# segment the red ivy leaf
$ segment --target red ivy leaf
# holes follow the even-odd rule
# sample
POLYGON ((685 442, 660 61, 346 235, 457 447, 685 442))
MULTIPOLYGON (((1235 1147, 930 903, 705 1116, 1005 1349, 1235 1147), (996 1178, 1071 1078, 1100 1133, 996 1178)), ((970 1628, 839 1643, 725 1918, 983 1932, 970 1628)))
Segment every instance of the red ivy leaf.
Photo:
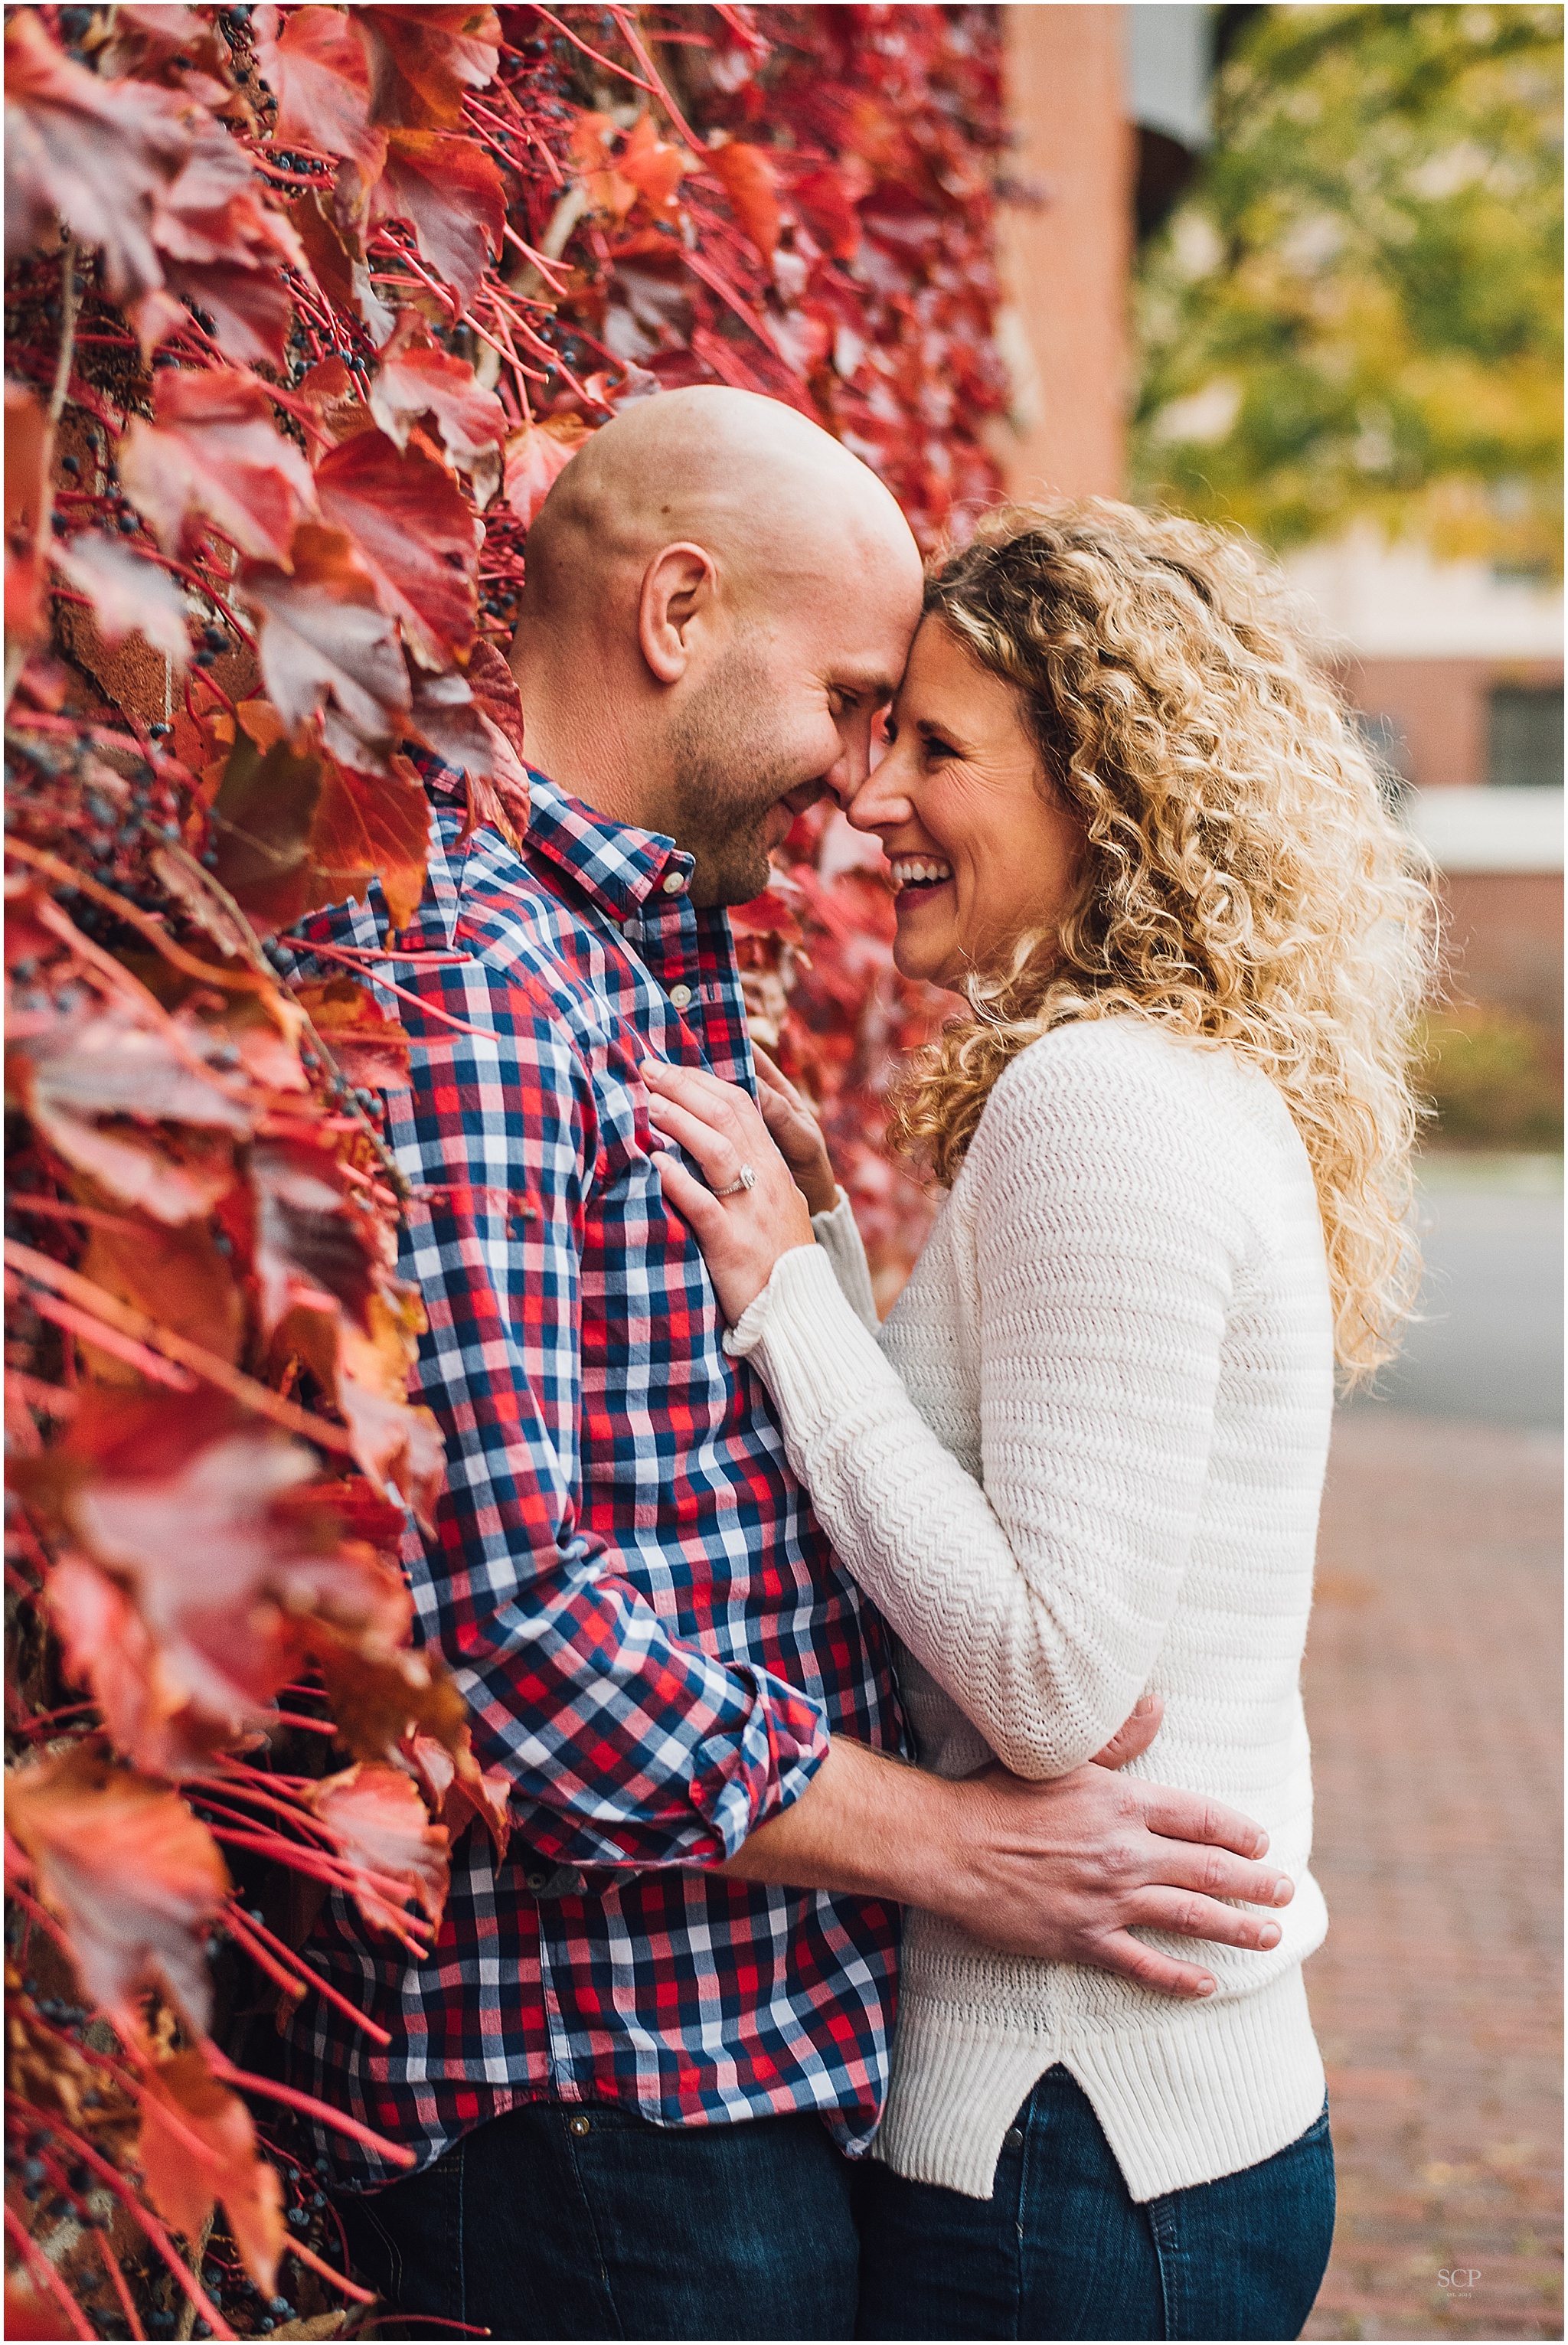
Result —
POLYGON ((361 431, 376 428, 376 421, 364 400, 359 384, 342 360, 335 357, 320 361, 307 371, 297 387, 296 396, 310 403, 332 445, 361 431))
MULTIPOLYGON (((137 5, 135 0, 122 0, 114 12, 108 38, 97 55, 101 69, 111 76, 130 75, 141 79, 169 82, 189 75, 192 66, 198 69, 197 79, 208 81, 219 99, 223 97, 233 57, 226 41, 189 6, 165 5, 137 5)), ((181 85, 189 90, 192 84, 188 77, 181 85)))
POLYGON ((32 643, 46 631, 43 593, 45 573, 36 541, 47 491, 47 470, 50 438, 44 409, 29 391, 8 381, 5 386, 5 627, 6 636, 32 643))
POLYGON ((8 1828, 35 1862, 40 1894, 66 1925, 88 1996, 133 2035, 140 2033, 133 1999, 143 1986, 161 1984, 197 2027, 205 2026, 210 2009, 210 1984, 197 1933, 216 1919, 229 1887, 227 1869, 212 1836, 174 1791, 117 1766, 79 1744, 68 1751, 5 1771, 5 1811, 8 1828))
MULTIPOLYGON (((67 1558, 50 1580, 50 1602, 67 1641, 72 1671, 94 1684, 117 1740, 144 1764, 177 1774, 199 1765, 215 1744, 233 1743, 267 1721, 274 1695, 299 1672, 316 1624, 367 1652, 386 1657, 405 1640, 412 1607, 402 1577, 368 1549, 341 1542, 331 1512, 284 1503, 316 1477, 316 1459, 305 1445, 259 1426, 234 1404, 207 1390, 182 1399, 84 1386, 82 1403, 52 1470, 66 1477, 54 1502, 88 1561, 67 1558), (87 1569, 113 1583, 132 1607, 139 1648, 129 1656, 117 1632, 124 1620, 79 1575, 87 1569)), ((28 1469, 41 1484, 49 1467, 28 1469)))
POLYGON ((406 313, 371 386, 370 408, 375 421, 401 451, 406 447, 412 426, 425 413, 433 414, 452 461, 471 476, 476 502, 483 507, 490 502, 502 480, 500 447, 506 431, 506 417, 499 398, 478 383, 473 366, 436 347, 415 313, 406 313))
POLYGON ((250 1130, 249 1115, 159 1028, 141 1023, 120 1007, 94 1006, 10 1047, 6 1080, 48 1146, 117 1200, 138 1206, 161 1222, 174 1226, 208 1213, 233 1184, 232 1142, 250 1130))
MULTIPOLYGON (((350 1207, 350 1192, 330 1147, 303 1141, 266 1141, 251 1150, 250 1172, 257 1215, 254 1262, 263 1331, 270 1337, 288 1313, 300 1307, 331 1313, 339 1306, 365 1325, 377 1273, 392 1266, 378 1222, 350 1207)), ((325 988, 300 989, 308 1008, 325 988)))
POLYGON ((472 1751, 470 1731, 465 1723, 451 1741, 443 1743, 424 1733, 411 1733, 393 1754, 419 1783, 433 1813, 447 1829, 453 1847, 473 1822, 482 1820, 491 1838, 497 1865, 504 1861, 511 1830, 510 1800, 512 1780, 504 1769, 494 1768, 481 1771, 472 1751))
POLYGON ((461 123, 463 88, 482 88, 494 77, 499 61, 500 21, 493 7, 402 5, 395 7, 372 6, 355 13, 370 41, 374 66, 372 117, 377 123, 426 128, 453 129, 461 123))
POLYGON ((500 252, 505 217, 505 190, 497 167, 476 140, 439 131, 395 128, 388 133, 385 168, 370 193, 371 220, 394 218, 409 222, 422 258, 468 309, 478 290, 486 261, 500 252))
POLYGON ((300 1791, 300 1798, 335 1838, 342 1857, 361 1876, 353 1894, 362 1916, 374 1930, 403 1935, 403 1916, 366 1874, 382 1874, 402 1883, 433 1924, 439 1924, 444 1907, 449 1872, 449 1836, 444 1827, 431 1822, 418 1791, 408 1774, 383 1763, 361 1762, 300 1791))
POLYGON ((505 502, 529 527, 559 474, 591 434, 588 428, 577 415, 551 418, 544 425, 530 423, 510 435, 505 443, 504 484, 505 502))
POLYGON ((383 1010, 370 989, 349 977, 304 983, 296 988, 297 998, 351 1085, 373 1090, 407 1089, 409 1082, 410 1037, 399 1020, 383 1010))
POLYGON ((650 114, 644 113, 634 127, 614 165, 614 174, 630 183, 652 210, 658 210, 671 203, 687 167, 687 157, 679 147, 658 141, 650 114))
POLYGON ((775 167, 766 150, 748 143, 731 140, 705 157, 706 166, 721 180, 738 221, 764 259, 770 260, 777 248, 781 222, 775 167))
POLYGON ((280 370, 284 368, 294 299, 280 270, 305 266, 302 246, 287 215, 261 199, 261 187, 244 151, 218 122, 208 119, 198 127, 190 157, 157 209, 153 231, 169 286, 211 313, 225 353, 242 363, 263 359, 280 370))
POLYGON ((271 140, 282 148, 299 146, 355 162, 367 182, 379 177, 385 153, 384 134, 370 123, 370 60, 361 26, 335 7, 308 5, 290 9, 285 19, 275 5, 257 8, 254 22, 254 50, 259 68, 280 101, 271 140))
POLYGON ((244 1316, 242 1296, 208 1221, 197 1219, 176 1229, 143 1220, 117 1228, 93 1227, 80 1267, 84 1276, 184 1337, 233 1365, 238 1359, 244 1316))
POLYGON ((842 172, 828 165, 800 169, 794 175, 790 190, 792 202, 815 239, 833 259, 854 260, 861 242, 861 224, 842 172))
POLYGON ((341 1315, 335 1324, 307 1313, 294 1314, 285 1332, 309 1352, 311 1365, 319 1380, 331 1391, 351 1436, 357 1465, 375 1487, 398 1488, 427 1528, 440 1481, 443 1454, 442 1438, 430 1410, 408 1405, 407 1385, 426 1322, 417 1289, 384 1275, 368 1299, 365 1326, 341 1315))
POLYGON ((190 657, 184 596, 168 574, 115 539, 93 531, 72 540, 53 545, 53 561, 73 586, 88 597, 100 634, 111 647, 136 631, 177 667, 184 668, 190 657))
POLYGON ((404 928, 412 920, 423 891, 429 850, 430 803, 408 760, 394 756, 390 777, 376 778, 329 760, 311 837, 310 856, 323 881, 317 903, 363 898, 372 878, 379 878, 392 928, 404 928))
POLYGON ((521 724, 508 717, 505 729, 488 713, 494 701, 477 686, 473 672, 483 654, 505 673, 498 653, 482 638, 475 645, 467 679, 454 672, 416 679, 411 728, 449 765, 466 775, 469 818, 460 839, 464 841, 477 824, 488 822, 515 845, 527 827, 530 796, 527 771, 514 744, 521 741, 521 724))
POLYGON ((297 751, 285 735, 261 752, 249 734, 242 732, 229 756, 211 810, 215 825, 216 878, 239 905, 259 934, 269 935, 291 924, 321 898, 313 892, 307 847, 321 786, 322 756, 297 751))
MULTIPOLYGON (((361 239, 350 222, 339 217, 334 207, 315 193, 306 193, 290 206, 290 215, 320 287, 337 308, 358 313, 379 348, 393 330, 394 313, 383 304, 374 289, 361 239)), ((341 361, 327 360, 322 365, 341 365, 341 361)))
POLYGON ((179 550, 188 523, 199 515, 210 520, 247 554, 270 559, 288 568, 295 524, 315 503, 310 470, 300 451, 275 429, 265 388, 252 377, 229 369, 207 371, 165 369, 156 376, 155 424, 134 418, 120 445, 119 466, 126 491, 170 554, 179 550))
POLYGON ((383 762, 401 733, 410 697, 407 671, 398 646, 395 624, 347 529, 301 523, 292 534, 289 568, 263 563, 246 563, 239 573, 240 590, 260 615, 260 659, 269 695, 290 735, 324 707, 327 742, 335 753, 361 764, 383 762))
POLYGON ((254 2123, 243 2102, 212 2076, 200 2051, 188 2048, 158 2064, 145 2076, 137 2154, 154 2205, 170 2225, 193 2242, 202 2238, 216 2199, 221 2200, 229 2230, 252 2279, 266 2297, 275 2292, 279 2259, 286 2242, 280 2179, 276 2168, 259 2152, 254 2123), (199 2163, 187 2144, 192 2133, 206 2147, 209 2160, 199 2163))
POLYGON ((6 221, 6 259, 48 244, 57 217, 85 243, 99 249, 104 288, 112 299, 133 309, 161 287, 164 276, 151 235, 156 200, 179 170, 190 148, 185 101, 137 80, 104 81, 65 56, 50 38, 36 7, 10 12, 5 28, 6 221))
POLYGON ((451 477, 440 464, 412 448, 400 452, 384 432, 360 432, 330 452, 316 473, 316 489, 324 519, 352 535, 358 554, 375 580, 383 609, 399 619, 414 655, 426 668, 440 669, 466 657, 476 635, 476 560, 484 533, 451 477))

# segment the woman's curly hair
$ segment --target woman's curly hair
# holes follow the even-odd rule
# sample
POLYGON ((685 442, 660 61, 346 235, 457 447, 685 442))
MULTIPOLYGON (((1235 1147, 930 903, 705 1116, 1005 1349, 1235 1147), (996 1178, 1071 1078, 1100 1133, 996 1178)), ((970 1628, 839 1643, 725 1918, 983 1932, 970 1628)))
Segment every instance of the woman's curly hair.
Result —
POLYGON ((952 1184, 993 1086, 1012 1057, 1065 1020, 1135 1014, 1198 1045, 1227 1045, 1264 1071, 1285 1097, 1312 1163, 1326 1239, 1339 1368, 1352 1386, 1392 1355, 1394 1334, 1413 1302, 1420 1264, 1408 1215, 1418 1105, 1411 1089, 1412 1030, 1434 968, 1434 900, 1410 838, 1390 816, 1376 768, 1336 693, 1306 655, 1279 580, 1257 551, 1235 535, 1105 500, 1005 506, 983 515, 970 543, 932 566, 924 605, 985 670, 1016 686, 1050 786, 1082 817, 1088 843, 1077 891, 1061 922, 1020 939, 1005 971, 969 979, 970 1016, 953 1020, 912 1068, 895 1107, 894 1133, 952 1184))

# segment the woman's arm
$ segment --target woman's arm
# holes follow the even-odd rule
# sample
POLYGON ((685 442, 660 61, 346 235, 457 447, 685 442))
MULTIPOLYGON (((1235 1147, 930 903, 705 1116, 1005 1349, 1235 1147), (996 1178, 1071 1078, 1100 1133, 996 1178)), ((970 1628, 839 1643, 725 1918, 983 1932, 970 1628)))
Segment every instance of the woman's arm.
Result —
POLYGON ((819 1248, 830 1267, 841 1294, 861 1324, 874 1336, 879 1321, 868 1260, 850 1201, 841 1190, 831 1212, 812 1214, 811 1225, 819 1248))
MULTIPOLYGON (((816 1248, 786 1250, 729 1341, 759 1368, 780 1410, 789 1455, 837 1550, 914 1652, 971 1716, 1009 1769, 1034 1778, 1065 1771, 1099 1749, 1132 1708, 1157 1653, 1184 1570, 1207 1462, 1220 1343, 1237 1248, 1235 1133, 1215 1132, 1203 1078, 1187 1054, 1125 1047, 1103 1027, 1050 1040, 1011 1070, 988 1106, 966 1174, 973 1216, 981 1364, 983 1490, 936 1440, 867 1332, 843 1303, 816 1248)), ((907 1305, 901 1340, 919 1340, 907 1305)))

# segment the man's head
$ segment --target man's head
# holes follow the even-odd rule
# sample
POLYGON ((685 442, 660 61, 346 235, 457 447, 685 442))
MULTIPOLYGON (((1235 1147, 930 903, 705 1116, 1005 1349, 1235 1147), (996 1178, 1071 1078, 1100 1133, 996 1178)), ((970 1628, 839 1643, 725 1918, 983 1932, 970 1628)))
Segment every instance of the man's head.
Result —
POLYGON ((824 431, 780 402, 724 388, 665 392, 628 407, 591 439, 559 477, 529 533, 526 587, 513 652, 534 763, 607 814, 672 836, 697 858, 692 892, 697 902, 743 902, 767 886, 769 854, 799 812, 827 790, 849 796, 866 773, 873 716, 895 688, 921 613, 921 573, 918 550, 894 501, 871 472, 824 431))

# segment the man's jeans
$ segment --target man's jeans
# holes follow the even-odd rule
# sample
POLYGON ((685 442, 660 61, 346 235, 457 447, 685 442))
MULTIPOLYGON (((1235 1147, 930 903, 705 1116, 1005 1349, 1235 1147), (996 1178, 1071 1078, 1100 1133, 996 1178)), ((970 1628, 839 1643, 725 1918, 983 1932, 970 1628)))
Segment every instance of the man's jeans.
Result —
POLYGON ((876 2163, 863 2174, 860 2338, 877 2340, 1294 2340, 1310 2311, 1328 2260, 1334 2226, 1335 2186, 1328 2111, 1282 2152, 1247 2170, 1144 2204, 1134 2204, 1090 2103, 1065 2069, 1055 2066, 1036 2085, 1006 2138, 991 2202, 901 2178, 876 2163))
POLYGON ((420 2314, 489 2328, 495 2340, 852 2339, 855 2329, 858 2249, 850 2203, 855 2170, 835 2147, 820 2118, 808 2115, 715 2126, 657 2127, 617 2105, 532 2103, 472 2130, 425 2172, 367 2198, 339 2199, 356 2267, 406 2316, 382 2332, 397 2337, 441 2336, 420 2314))

